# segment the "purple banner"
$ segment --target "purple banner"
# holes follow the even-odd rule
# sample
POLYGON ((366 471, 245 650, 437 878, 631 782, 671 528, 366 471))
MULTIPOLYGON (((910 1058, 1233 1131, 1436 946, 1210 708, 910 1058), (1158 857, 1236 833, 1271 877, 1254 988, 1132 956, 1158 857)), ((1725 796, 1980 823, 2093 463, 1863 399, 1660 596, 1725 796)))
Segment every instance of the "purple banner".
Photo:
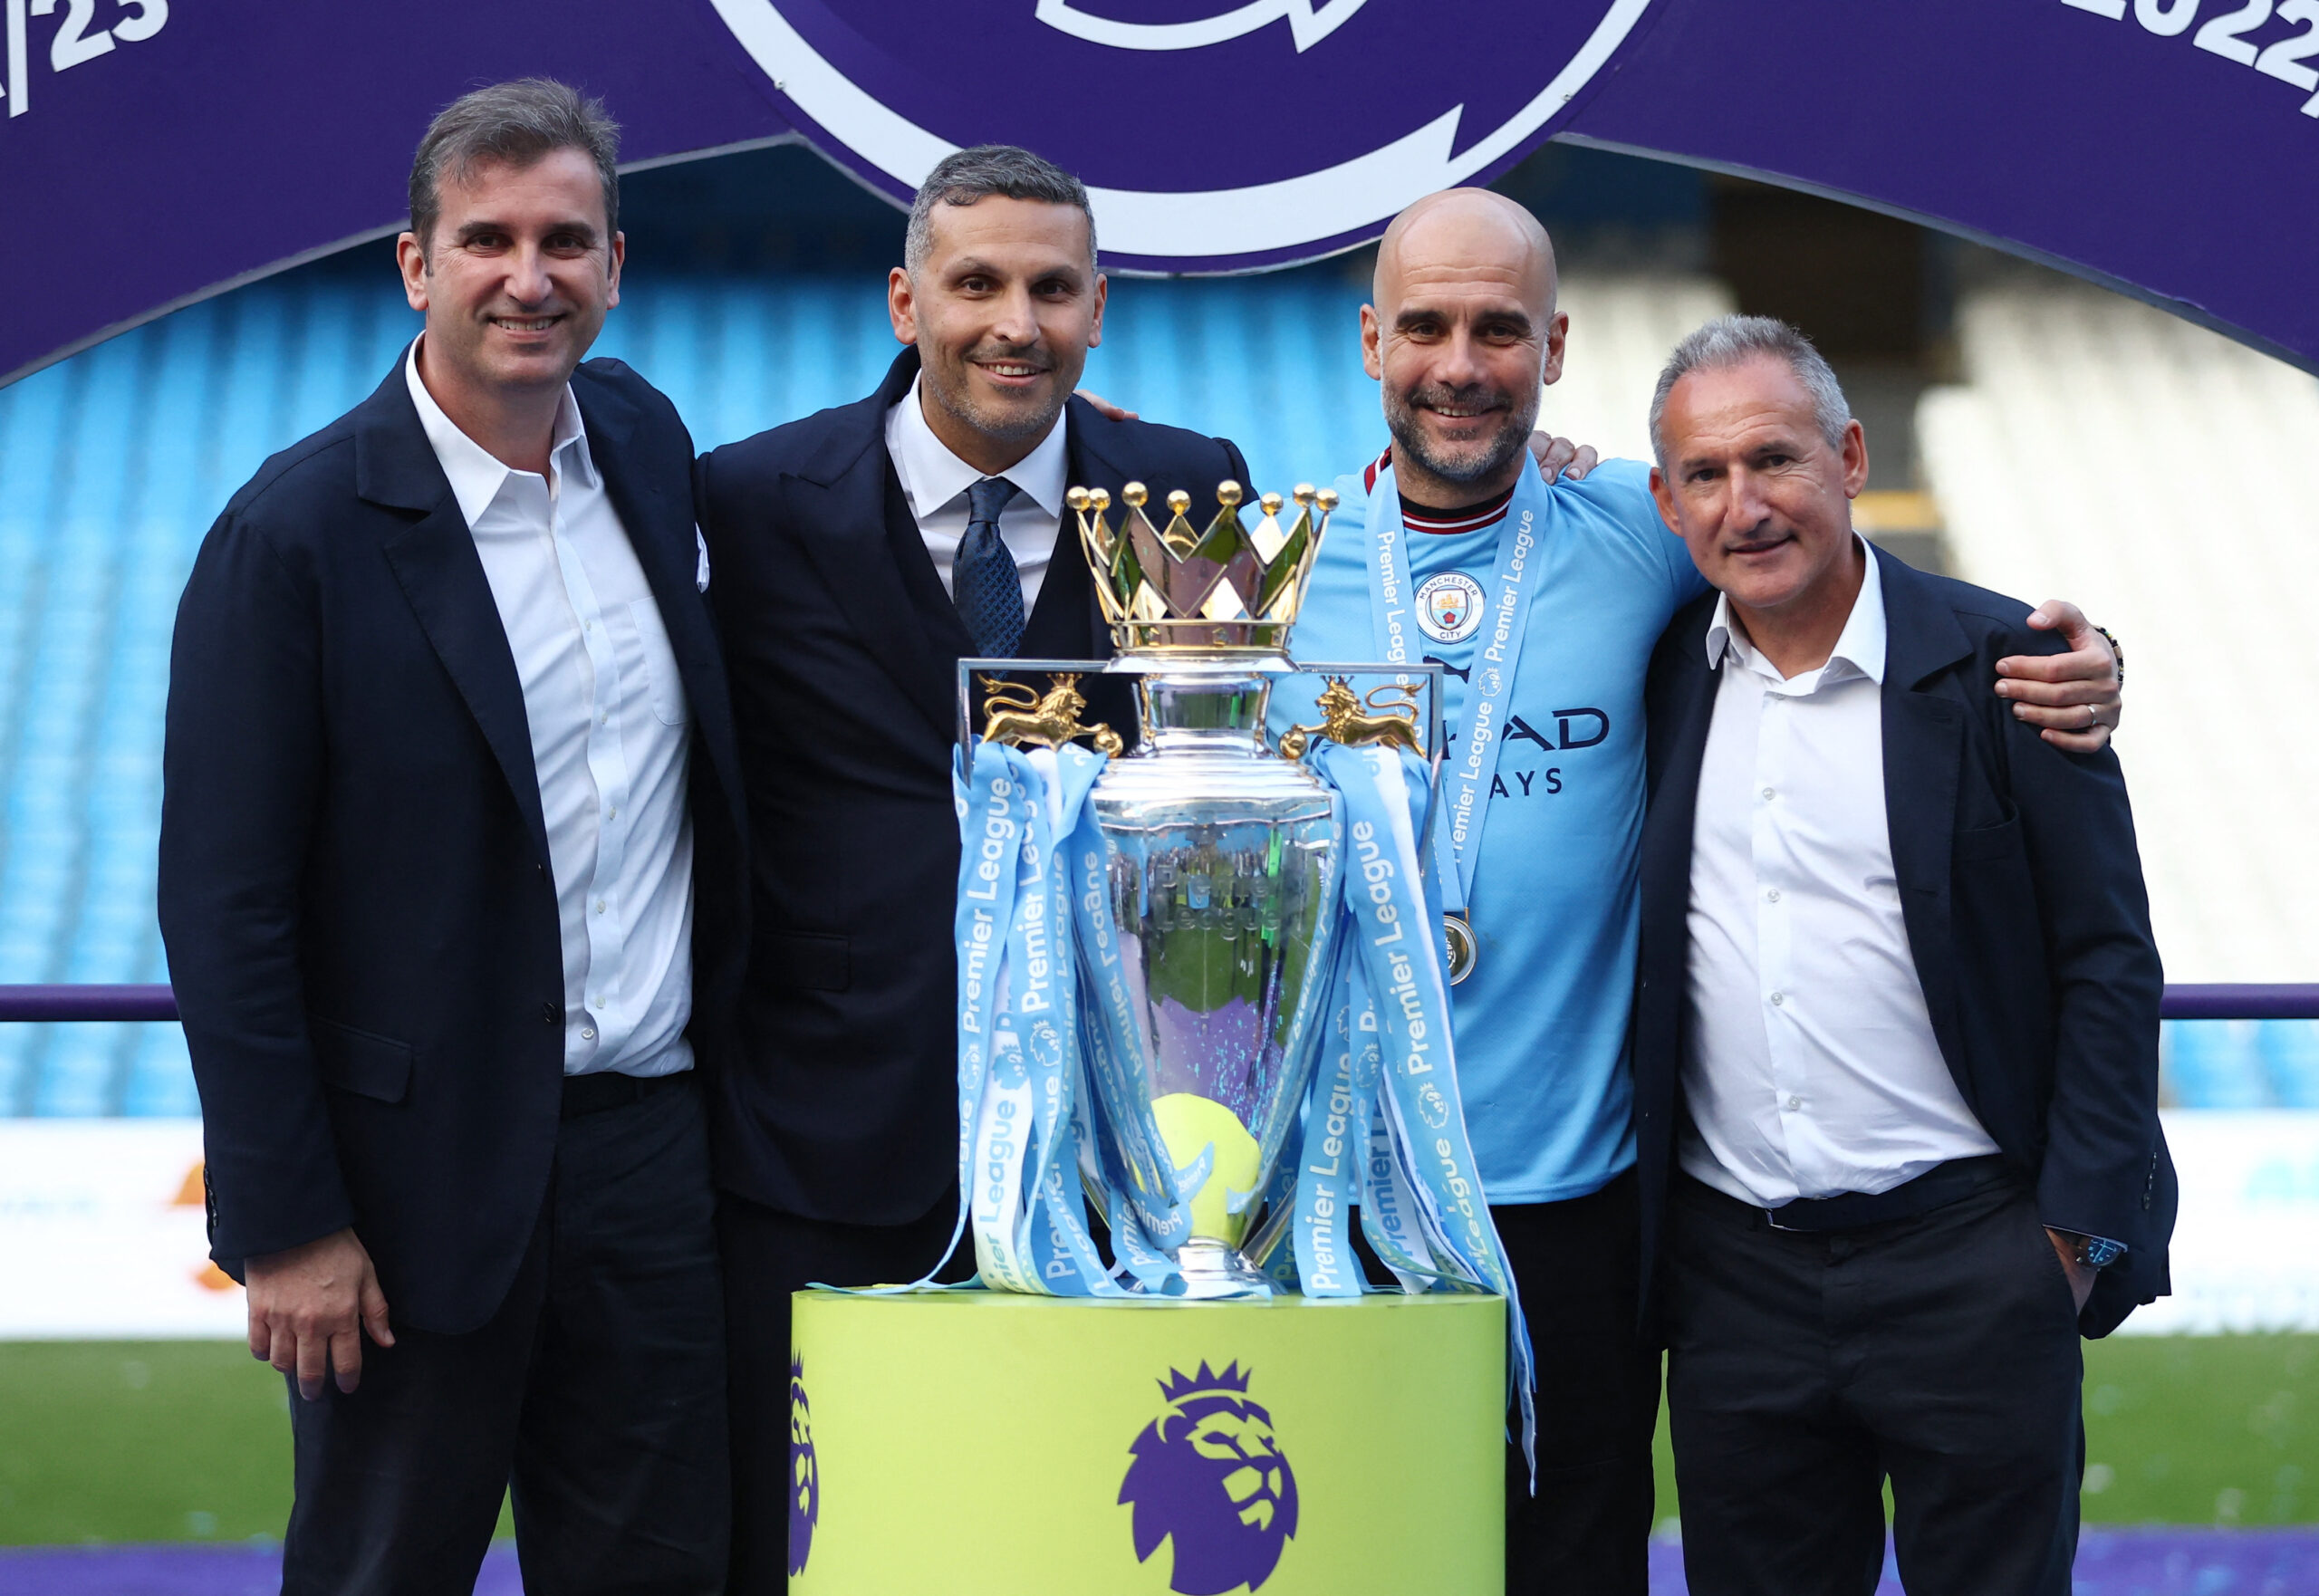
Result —
POLYGON ((900 200, 949 149, 989 139, 1028 142, 1088 178, 1109 262, 1128 270, 1219 272, 1306 260, 1372 236, 1411 197, 1450 183, 1487 181, 1549 136, 1602 144, 1822 190, 1987 239, 2119 285, 2319 370, 2319 35, 2314 0, 1468 0, 1447 12, 1430 0, 407 0, 394 6, 291 7, 227 0, 0 0, 0 207, 13 247, 0 255, 0 381, 218 286, 399 224, 409 151, 430 113, 473 84, 531 72, 562 76, 605 97, 626 128, 629 160, 644 164, 802 132, 866 183, 900 200))

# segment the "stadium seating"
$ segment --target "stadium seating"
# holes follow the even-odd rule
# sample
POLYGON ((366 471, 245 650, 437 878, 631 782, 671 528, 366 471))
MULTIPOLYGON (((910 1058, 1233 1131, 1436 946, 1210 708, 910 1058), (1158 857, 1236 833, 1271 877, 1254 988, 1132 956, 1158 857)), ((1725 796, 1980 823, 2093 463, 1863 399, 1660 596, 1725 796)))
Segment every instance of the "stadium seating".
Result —
MULTIPOLYGON (((163 708, 173 608, 200 538, 228 496, 266 457, 358 402, 380 380, 417 326, 382 259, 378 273, 304 270, 192 307, 0 390, 0 983, 163 981, 167 976, 152 911, 163 708)), ((1333 266, 1226 284, 1119 283, 1108 337, 1091 362, 1087 382, 1126 405, 1240 440, 1259 488, 1355 470, 1383 445, 1374 386, 1360 371, 1356 322, 1366 283, 1333 266)), ((629 360, 675 399, 704 447, 859 397, 875 385, 895 351, 878 275, 649 279, 632 274, 597 351, 629 360)), ((181 1036, 173 1025, 0 1025, 0 1115, 188 1114, 197 1110, 181 1036)))
MULTIPOLYGON (((2087 291, 1984 295, 1964 312, 1967 387, 1935 394, 1921 415, 1929 470, 1962 568, 2011 591, 2077 593, 2131 640, 2135 667, 2128 753, 2170 970, 2180 979, 2306 979, 2319 918, 2311 832, 2297 823, 2319 751, 2266 711, 2260 684, 2301 645, 2294 608, 2319 560, 2314 507, 2293 492, 2299 450, 2319 437, 2319 388, 2164 316, 2087 291)), ((165 980, 152 911, 161 723, 173 607, 202 533, 262 459, 360 400, 389 370, 416 324, 381 262, 378 273, 310 268, 192 307, 0 391, 0 983, 165 980)), ((1208 282, 1118 281, 1087 384, 1130 408, 1239 440, 1259 489, 1355 470, 1383 446, 1375 388, 1360 368, 1356 320, 1367 283, 1340 262, 1279 275, 1208 282)), ((651 278, 631 274, 598 351, 629 360, 675 399, 704 447, 861 395, 894 352, 875 275, 651 278)), ((1647 456, 1644 414, 1658 364, 1679 335, 1731 303, 1711 278, 1574 274, 1563 287, 1573 322, 1569 373, 1545 398, 1544 424, 1617 455, 1647 456)), ((0 1025, 0 1114, 187 1114, 197 1109, 181 1036, 168 1024, 0 1025)), ((2319 1031, 2276 1025, 2174 1029, 2169 1048, 2179 1101, 2319 1104, 2319 1031)))
MULTIPOLYGON (((2311 492, 2310 459, 2319 442, 2319 383, 2285 365, 2153 308, 2046 274, 2020 275, 1968 293, 1957 315, 1964 384, 1929 392, 1919 410, 1920 444, 1928 483, 1941 505, 1953 572, 2032 601, 2066 592, 2122 636, 2130 655, 2129 716, 2119 746, 2132 788, 2153 914, 2170 980, 2310 982, 2319 969, 2319 836, 2307 808, 2319 789, 2319 745, 2295 732, 2292 707, 2273 700, 2276 684, 2308 679, 2308 596, 2319 588, 2319 498, 2311 492)), ((2173 1100, 2204 1107, 2319 1106, 2319 1030, 2305 1023, 2170 1024, 2167 1053, 2173 1100)))

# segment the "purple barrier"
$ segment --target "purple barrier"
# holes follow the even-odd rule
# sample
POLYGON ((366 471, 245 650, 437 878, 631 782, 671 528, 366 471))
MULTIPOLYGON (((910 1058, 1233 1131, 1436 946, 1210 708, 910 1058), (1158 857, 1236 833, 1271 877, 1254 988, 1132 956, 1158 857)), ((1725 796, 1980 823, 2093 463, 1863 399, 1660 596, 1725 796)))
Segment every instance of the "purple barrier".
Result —
POLYGON ((2170 985, 2166 990, 2161 1013, 2169 1020, 2293 1019, 2319 1019, 2319 985, 2170 985))
POLYGON ((168 985, 0 985, 0 1022, 77 1021, 175 1021, 179 1017, 173 994, 168 985))
MULTIPOLYGON (((179 1018, 172 991, 165 985, 0 985, 0 1023, 72 1021, 172 1021, 179 1018)), ((2161 1013, 2169 1020, 2319 1019, 2319 985, 2172 985, 2166 989, 2161 1013)))

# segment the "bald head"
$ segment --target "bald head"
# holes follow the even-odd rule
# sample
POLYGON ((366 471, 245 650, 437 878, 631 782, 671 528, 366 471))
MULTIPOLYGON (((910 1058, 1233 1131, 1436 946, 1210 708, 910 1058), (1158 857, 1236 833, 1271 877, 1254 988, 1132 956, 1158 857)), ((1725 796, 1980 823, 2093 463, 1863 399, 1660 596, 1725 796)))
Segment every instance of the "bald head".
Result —
POLYGON ((1542 322, 1554 312, 1558 273, 1548 232, 1525 207, 1486 188, 1455 188, 1423 197, 1397 216, 1381 241, 1372 287, 1375 303, 1381 313, 1400 301, 1407 284, 1454 277, 1495 279, 1513 290, 1542 322))
POLYGON ((1446 508, 1478 502, 1511 487, 1525 463, 1543 388, 1559 378, 1565 320, 1555 309, 1557 284, 1553 247, 1543 226, 1521 206, 1487 190, 1462 188, 1430 195, 1408 207, 1391 223, 1380 245, 1371 304, 1362 308, 1364 364, 1379 380, 1400 492, 1416 502, 1446 508))

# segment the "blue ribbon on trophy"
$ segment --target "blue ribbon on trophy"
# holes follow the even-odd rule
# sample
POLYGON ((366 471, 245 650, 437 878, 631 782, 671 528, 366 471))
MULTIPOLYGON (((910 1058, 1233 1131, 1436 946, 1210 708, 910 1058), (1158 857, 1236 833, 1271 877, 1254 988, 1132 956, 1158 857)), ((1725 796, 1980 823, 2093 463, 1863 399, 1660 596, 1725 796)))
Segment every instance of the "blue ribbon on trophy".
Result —
POLYGON ((1188 521, 1188 495, 1169 494, 1162 526, 1132 484, 1115 527, 1106 494, 1074 489, 1069 499, 1121 654, 1111 665, 970 660, 961 665, 962 745, 953 775, 962 843, 957 915, 960 1214, 952 1245, 971 1237, 980 1287, 1063 1296, 1259 1297, 1287 1287, 1314 1297, 1355 1296, 1371 1288, 1353 1246, 1352 1217, 1402 1292, 1487 1292, 1508 1299, 1516 1385, 1530 1435, 1530 1351, 1513 1281, 1476 1174, 1457 1084, 1441 925, 1442 871, 1424 869, 1439 810, 1411 690, 1360 697, 1337 675, 1321 696, 1323 721, 1265 745, 1265 712, 1305 583, 1336 494, 1265 495, 1253 529, 1239 516, 1240 488, 1227 482, 1205 530, 1188 521), (1131 758, 1109 728, 1083 725, 1079 672, 1119 671, 1134 681, 1143 738, 1131 758), (970 732, 971 679, 980 678, 986 722, 979 739, 970 732), (1044 695, 996 676, 1028 669, 1052 676, 1044 695), (1106 1263, 1088 1209, 1091 1196, 1111 1241, 1106 1263))

